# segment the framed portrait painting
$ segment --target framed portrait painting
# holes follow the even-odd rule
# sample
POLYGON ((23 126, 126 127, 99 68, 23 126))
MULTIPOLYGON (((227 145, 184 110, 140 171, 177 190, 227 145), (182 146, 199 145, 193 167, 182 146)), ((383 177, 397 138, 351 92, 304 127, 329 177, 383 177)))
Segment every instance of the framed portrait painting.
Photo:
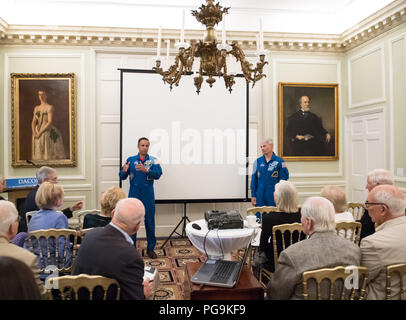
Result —
POLYGON ((75 94, 75 77, 74 73, 60 74, 21 74, 11 73, 12 119, 12 167, 48 166, 55 167, 72 167, 77 165, 76 158, 76 117, 75 94))
POLYGON ((288 161, 315 161, 338 160, 338 84, 287 83, 279 83, 279 156, 288 161))

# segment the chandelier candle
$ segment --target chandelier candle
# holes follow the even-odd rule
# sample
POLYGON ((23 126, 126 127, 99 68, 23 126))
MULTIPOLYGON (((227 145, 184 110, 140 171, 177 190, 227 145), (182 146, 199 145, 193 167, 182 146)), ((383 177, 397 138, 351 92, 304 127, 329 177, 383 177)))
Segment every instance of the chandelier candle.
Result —
POLYGON ((259 22, 260 26, 260 50, 264 50, 264 40, 263 36, 262 23, 262 19, 261 17, 259 22))
POLYGON ((222 20, 223 18, 222 24, 223 28, 222 29, 222 42, 223 46, 226 45, 226 28, 225 21, 226 17, 224 13, 222 16, 223 17, 222 20))
POLYGON ((161 27, 160 25, 158 32, 157 48, 157 61, 160 60, 161 43, 161 36, 162 36, 161 34, 162 30, 161 32, 161 27))
POLYGON ((166 50, 167 48, 166 53, 166 68, 170 67, 169 66, 169 61, 170 45, 170 40, 166 40, 167 47, 166 50))
POLYGON ((182 22, 181 33, 181 37, 180 42, 183 43, 184 43, 184 32, 185 16, 185 9, 183 9, 182 12, 182 22))

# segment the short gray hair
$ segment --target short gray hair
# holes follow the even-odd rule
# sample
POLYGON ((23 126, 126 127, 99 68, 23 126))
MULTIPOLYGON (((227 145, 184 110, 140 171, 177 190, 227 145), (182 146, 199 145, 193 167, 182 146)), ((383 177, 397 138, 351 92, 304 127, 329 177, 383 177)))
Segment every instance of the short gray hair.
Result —
POLYGON ((392 185, 394 184, 394 180, 393 176, 391 172, 387 170, 378 168, 373 170, 369 172, 367 176, 371 184, 376 185, 392 185))
POLYGON ((12 202, 4 200, 3 200, 1 201, 0 202, 0 235, 5 235, 8 231, 10 225, 18 219, 18 212, 15 206, 12 202))
POLYGON ((374 198, 377 203, 382 203, 386 204, 392 217, 405 216, 406 202, 405 197, 402 191, 398 188, 394 186, 389 186, 384 188, 382 187, 376 187, 374 194, 374 198))
POLYGON ((309 218, 314 222, 314 231, 322 232, 325 231, 335 231, 335 212, 333 204, 327 199, 322 197, 311 197, 306 199, 302 207, 301 212, 301 216, 309 218))
POLYGON ((38 184, 41 184, 45 180, 50 177, 50 175, 56 172, 56 170, 50 167, 46 166, 42 166, 42 167, 38 169, 36 173, 36 177, 38 181, 38 184))
POLYGON ((294 184, 286 180, 282 180, 275 185, 275 192, 276 196, 275 199, 277 207, 280 211, 290 213, 294 213, 298 211, 298 197, 296 188, 294 184))
POLYGON ((273 139, 271 138, 267 138, 263 140, 262 143, 266 143, 274 145, 273 144, 273 139))

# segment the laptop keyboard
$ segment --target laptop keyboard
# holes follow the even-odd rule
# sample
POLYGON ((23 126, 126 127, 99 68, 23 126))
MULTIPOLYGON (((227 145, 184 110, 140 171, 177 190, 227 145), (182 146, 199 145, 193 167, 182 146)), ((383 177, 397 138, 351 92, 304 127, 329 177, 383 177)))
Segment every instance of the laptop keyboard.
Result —
POLYGON ((223 260, 221 261, 222 262, 217 264, 215 272, 211 278, 210 277, 210 282, 225 283, 227 283, 235 265, 235 262, 231 261, 223 260))

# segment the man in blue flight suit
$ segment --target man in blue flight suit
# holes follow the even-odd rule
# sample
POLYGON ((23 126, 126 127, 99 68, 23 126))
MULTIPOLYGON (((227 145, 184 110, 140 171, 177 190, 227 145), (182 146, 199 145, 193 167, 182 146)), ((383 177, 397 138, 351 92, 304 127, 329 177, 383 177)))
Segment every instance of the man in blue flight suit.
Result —
MULTIPOLYGON (((261 143, 261 149, 263 156, 255 160, 253 166, 253 170, 251 182, 251 201, 253 206, 275 206, 274 196, 275 186, 280 180, 289 180, 289 172, 285 161, 281 158, 277 157, 273 151, 273 139, 268 139, 261 143)), ((261 218, 259 212, 257 212, 257 219, 261 218)))
MULTIPOLYGON (((121 180, 125 180, 130 175, 130 188, 128 197, 133 197, 141 200, 145 208, 145 224, 147 240, 147 254, 151 259, 155 259, 158 257, 154 251, 156 243, 155 230, 155 201, 153 185, 154 181, 155 180, 159 179, 162 174, 162 169, 157 159, 149 155, 148 154, 150 143, 148 139, 143 137, 138 140, 138 146, 139 152, 137 155, 128 158, 120 171, 119 175, 121 180)), ((132 237, 134 242, 134 246, 136 246, 136 233, 132 237)))

